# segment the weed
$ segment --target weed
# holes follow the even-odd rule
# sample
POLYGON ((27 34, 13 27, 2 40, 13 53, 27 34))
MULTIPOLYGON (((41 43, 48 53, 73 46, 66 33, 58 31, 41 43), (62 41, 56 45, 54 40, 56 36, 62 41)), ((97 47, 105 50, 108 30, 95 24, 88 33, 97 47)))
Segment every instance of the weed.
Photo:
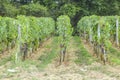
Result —
POLYGON ((90 64, 95 60, 89 52, 84 48, 83 43, 82 43, 80 38, 76 36, 74 38, 77 44, 76 45, 79 50, 80 51, 76 52, 76 56, 79 57, 74 61, 78 64, 85 64, 89 65, 90 64))

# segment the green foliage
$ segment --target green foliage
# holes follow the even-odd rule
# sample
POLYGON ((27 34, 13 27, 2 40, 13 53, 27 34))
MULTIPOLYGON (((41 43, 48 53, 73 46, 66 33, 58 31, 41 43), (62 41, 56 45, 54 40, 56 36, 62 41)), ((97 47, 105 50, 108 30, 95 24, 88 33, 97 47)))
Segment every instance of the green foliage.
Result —
POLYGON ((72 25, 76 26, 77 23, 80 18, 84 16, 92 15, 96 14, 95 15, 107 16, 105 15, 120 15, 120 2, 119 0, 115 0, 107 1, 109 0, 103 1, 105 0, 98 0, 100 1, 96 0, 0 0, 0 15, 3 16, 7 16, 14 17, 19 14, 19 15, 22 14, 20 15, 35 16, 37 17, 42 16, 50 16, 55 19, 59 16, 62 15, 68 15, 72 20, 72 25))
POLYGON ((16 22, 15 19, 10 18, 6 17, 0 17, 0 44, 1 42, 0 47, 0 52, 5 50, 7 48, 12 45, 12 42, 16 40, 17 36, 17 34, 15 22, 16 22), (10 45, 10 43, 11 43, 11 44, 10 45))
MULTIPOLYGON (((88 39, 90 32, 89 34, 90 27, 92 30, 91 29, 92 36, 92 40, 94 49, 98 48, 100 50, 101 47, 98 47, 102 45, 106 51, 104 52, 109 53, 111 53, 108 55, 112 58, 110 58, 111 62, 113 62, 117 64, 119 64, 120 61, 116 58, 120 56, 118 51, 117 51, 112 48, 110 47, 112 47, 112 43, 115 42, 116 42, 117 35, 116 34, 117 31, 116 28, 117 30, 116 25, 117 27, 116 23, 117 19, 119 22, 120 17, 118 16, 85 16, 87 17, 83 17, 78 23, 77 29, 78 31, 81 35, 81 36, 83 35, 87 35, 88 37, 84 39, 88 40, 89 38, 88 39), (98 32, 98 27, 100 28, 98 32), (98 34, 99 32, 100 34, 100 35, 98 34)), ((120 29, 118 26, 118 35, 120 35, 120 29)), ((95 51, 95 53, 98 52, 96 53, 100 53, 102 52, 103 54, 102 50, 100 51, 95 51)), ((120 36, 118 36, 118 39, 120 43, 120 36)), ((119 26, 119 23, 118 24, 119 26)), ((118 45, 119 47, 119 44, 118 45)))
POLYGON ((0 44, 1 42, 0 47, 0 53, 1 53, 10 47, 11 48, 13 44, 20 46, 21 45, 27 43, 27 48, 29 49, 33 48, 31 49, 36 50, 39 46, 42 41, 46 38, 52 35, 55 30, 55 23, 53 19, 48 17, 42 17, 38 18, 32 17, 21 16, 17 16, 17 19, 10 18, 6 17, 0 17, 0 44), (18 26, 20 26, 20 29, 21 33, 19 33, 18 35, 19 30, 18 32, 18 26), (22 36, 20 38, 19 34, 22 36))
POLYGON ((59 43, 64 45, 67 46, 69 42, 70 36, 71 38, 72 32, 73 30, 70 22, 70 18, 68 16, 64 15, 60 16, 57 18, 57 32, 59 36, 59 43))
POLYGON ((16 7, 10 4, 4 4, 5 16, 14 17, 19 13, 18 10, 17 8, 16 10, 16 7))
POLYGON ((21 7, 20 11, 22 15, 25 15, 30 16, 30 15, 38 17, 44 16, 48 16, 49 15, 48 12, 47 8, 37 3, 33 4, 35 3, 31 3, 31 4, 21 6, 21 7))
POLYGON ((20 24, 21 30, 21 42, 23 43, 27 43, 30 49, 31 48, 37 49, 39 47, 40 41, 44 40, 46 38, 52 34, 54 32, 55 28, 55 23, 53 19, 48 17, 45 18, 43 17, 38 18, 32 17, 18 16, 17 18, 19 26, 20 24))
POLYGON ((0 2, 0 15, 5 16, 14 17, 19 13, 16 7, 11 4, 7 1, 6 2, 2 1, 4 2, 0 2))
POLYGON ((67 15, 72 18, 74 17, 79 10, 79 8, 72 4, 67 4, 63 5, 60 9, 60 13, 63 15, 67 15))
POLYGON ((91 16, 88 16, 84 17, 78 22, 77 29, 79 33, 85 35, 84 33, 87 33, 85 34, 89 37, 85 39, 87 39, 91 36, 89 36, 91 33, 92 36, 93 41, 92 39, 92 41, 98 44, 99 45, 100 45, 104 44, 107 49, 108 47, 108 50, 111 45, 110 40, 109 42, 110 38, 110 33, 111 27, 110 29, 110 24, 107 20, 106 17, 94 16, 95 15, 91 16), (100 33, 99 31, 100 37, 98 34, 98 26, 100 29, 100 33), (90 32, 90 27, 92 29, 90 32))

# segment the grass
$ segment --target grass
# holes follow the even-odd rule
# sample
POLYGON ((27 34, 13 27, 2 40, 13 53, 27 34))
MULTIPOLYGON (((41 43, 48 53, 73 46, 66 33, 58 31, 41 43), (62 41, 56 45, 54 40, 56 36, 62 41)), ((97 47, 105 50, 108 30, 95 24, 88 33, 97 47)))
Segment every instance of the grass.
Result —
POLYGON ((42 62, 38 65, 36 66, 40 68, 44 68, 50 63, 51 63, 54 58, 57 57, 58 53, 58 49, 56 47, 58 46, 57 37, 53 37, 53 41, 52 41, 51 45, 50 49, 51 47, 51 51, 46 51, 43 55, 39 57, 39 60, 42 62))
MULTIPOLYGON (((98 60, 94 58, 93 58, 91 54, 90 56, 90 54, 84 47, 83 43, 82 43, 80 38, 79 37, 75 37, 75 39, 78 44, 77 45, 79 49, 79 50, 76 55, 78 56, 78 58, 75 62, 82 64, 82 63, 85 64, 83 63, 87 64, 91 64, 92 62, 98 60)), ((113 47, 111 47, 109 51, 108 58, 111 63, 115 65, 120 65, 120 51, 119 51, 113 47)))
MULTIPOLYGON (((25 62, 20 62, 16 65, 12 60, 13 60, 12 57, 7 58, 3 59, 0 61, 0 65, 2 65, 8 62, 9 61, 13 62, 12 63, 11 67, 13 68, 14 67, 20 66, 24 68, 27 68, 31 65, 35 65, 39 68, 44 68, 50 63, 51 63, 54 58, 57 57, 57 56, 59 52, 58 53, 59 50, 58 45, 59 47, 57 40, 58 42, 57 38, 58 39, 57 37, 53 37, 53 40, 51 44, 50 45, 46 45, 46 48, 51 48, 51 50, 45 51, 43 55, 39 57, 38 61, 28 60, 23 61, 25 62)), ((85 48, 84 48, 82 43, 79 37, 76 36, 71 39, 74 39, 74 42, 76 42, 75 46, 78 48, 78 52, 77 50, 76 54, 78 57, 75 61, 76 63, 81 64, 91 64, 93 62, 93 58, 85 48)))
MULTIPOLYGON (((6 64, 4 65, 5 67, 3 68, 4 70, 2 70, 2 74, 0 73, 0 80, 2 80, 2 79, 7 78, 9 79, 9 78, 12 79, 15 75, 18 75, 19 73, 21 73, 21 70, 22 70, 22 74, 24 71, 26 72, 27 71, 29 73, 34 71, 38 71, 38 69, 37 68, 33 68, 36 67, 37 64, 39 64, 39 62, 38 61, 34 61, 34 60, 25 60, 25 61, 17 63, 16 65, 14 61, 10 61, 10 63, 8 64, 7 65, 6 64), (17 70, 16 72, 10 72, 8 71, 9 68, 10 70, 17 70), (35 66, 33 67, 33 66, 35 66), (5 65, 6 65, 6 66, 5 65)), ((22 80, 23 79, 17 78, 17 79, 15 79, 15 80, 22 80)), ((14 80, 14 79, 13 80, 14 80)), ((34 80, 34 79, 33 79, 34 80)))
MULTIPOLYGON (((50 49, 51 50, 47 50, 41 55, 43 56, 40 56, 38 60, 28 60, 28 59, 22 62, 20 62, 17 64, 15 64, 11 56, 0 60, 0 66, 6 64, 8 62, 10 62, 10 66, 8 63, 7 66, 5 67, 6 69, 2 71, 2 72, 6 74, 5 77, 8 77, 9 78, 20 72, 13 73, 7 72, 7 69, 16 69, 16 67, 22 68, 24 70, 28 72, 31 72, 37 69, 41 69, 39 70, 46 68, 48 64, 52 62, 58 55, 59 47, 57 46, 59 46, 57 41, 57 37, 53 37, 53 40, 51 44, 50 45, 46 45, 45 47, 50 49), (32 67, 34 66, 36 67, 35 69, 31 69, 31 67, 32 67)), ((75 54, 78 57, 75 59, 75 63, 79 65, 86 64, 84 65, 88 65, 94 62, 95 60, 96 62, 96 58, 93 57, 86 49, 85 47, 84 49, 84 45, 81 40, 80 37, 74 36, 76 37, 71 38, 74 40, 74 45, 75 43, 74 47, 72 44, 72 48, 76 48, 77 50, 75 54)), ((120 51, 119 51, 116 49, 112 47, 112 49, 111 47, 108 55, 110 56, 110 60, 112 63, 120 65, 120 51)), ((110 72, 106 72, 106 70, 104 70, 108 67, 104 66, 97 66, 90 68, 92 70, 101 72, 112 76, 112 73, 110 72)), ((4 75, 0 75, 0 79, 2 80, 4 78, 4 75)), ((37 78, 33 77, 32 80, 38 80, 37 78)), ((83 72, 79 72, 79 74, 84 74, 83 72)), ((19 78, 17 79, 15 80, 23 80, 19 78)), ((114 74, 113 75, 114 77, 114 74)))
POLYGON ((84 64, 88 65, 92 63, 94 60, 95 62, 95 58, 93 57, 92 56, 84 47, 83 43, 81 41, 80 37, 76 37, 78 36, 74 37, 75 41, 76 41, 76 45, 78 49, 78 52, 76 52, 76 56, 79 57, 74 61, 78 64, 84 64))
POLYGON ((16 65, 15 63, 15 65, 11 65, 11 69, 12 68, 19 66, 26 70, 28 69, 29 72, 29 68, 31 65, 35 65, 39 70, 40 68, 40 70, 45 68, 45 66, 46 68, 48 64, 52 62, 52 61, 57 55, 58 49, 56 49, 56 46, 58 46, 57 39, 57 37, 53 37, 53 40, 51 44, 49 45, 45 45, 45 48, 52 48, 50 50, 44 51, 44 53, 40 56, 38 60, 26 60, 22 62, 20 62, 16 65))
POLYGON ((12 56, 0 59, 0 66, 6 64, 7 62, 12 60, 11 57, 12 56))
POLYGON ((111 63, 112 61, 112 64, 116 65, 120 65, 120 51, 119 51, 116 49, 112 47, 111 47, 109 51, 109 55, 108 53, 110 60, 111 63))
MULTIPOLYGON (((6 70, 1 71, 5 74, 7 75, 4 77, 11 77, 15 75, 16 74, 19 74, 19 71, 15 73, 15 74, 7 71, 9 69, 17 69, 15 68, 21 69, 22 67, 22 70, 29 72, 30 72, 41 69, 42 67, 42 69, 46 67, 49 63, 51 63, 53 59, 57 56, 57 50, 59 49, 56 49, 57 44, 58 45, 56 40, 57 38, 58 37, 53 37, 53 40, 51 44, 49 45, 44 46, 47 48, 51 48, 51 50, 44 51, 46 52, 41 56, 40 56, 39 60, 32 60, 26 59, 25 61, 21 61, 18 63, 16 65, 13 59, 13 58, 12 54, 10 57, 5 58, 1 60, 0 61, 0 65, 6 65, 5 69, 6 70), (34 67, 32 66, 37 67, 35 69, 31 67, 34 67), (8 63, 7 66, 6 63, 8 63), (7 62, 11 62, 9 63, 7 62)), ((0 75, 0 79, 2 79, 4 76, 5 75, 0 75)), ((32 80, 38 80, 34 78, 33 78, 32 80)))
POLYGON ((22 69, 29 71, 29 67, 32 65, 33 65, 40 69, 45 69, 43 68, 47 67, 48 64, 52 62, 53 59, 57 57, 58 53, 58 48, 59 50, 58 46, 57 37, 53 37, 53 40, 51 44, 49 45, 44 46, 47 48, 50 48, 50 50, 45 51, 42 56, 40 56, 38 60, 32 60, 26 59, 25 61, 21 61, 18 63, 16 65, 13 59, 13 58, 12 54, 11 56, 0 60, 0 66, 6 64, 8 62, 10 62, 10 65, 9 66, 5 66, 9 69, 13 69, 17 67, 22 67, 22 69))

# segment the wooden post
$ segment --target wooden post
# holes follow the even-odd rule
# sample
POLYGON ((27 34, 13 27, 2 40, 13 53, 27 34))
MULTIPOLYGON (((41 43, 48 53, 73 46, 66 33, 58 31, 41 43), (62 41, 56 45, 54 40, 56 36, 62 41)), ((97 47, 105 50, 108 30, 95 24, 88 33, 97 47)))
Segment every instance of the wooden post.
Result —
POLYGON ((19 60, 20 47, 21 43, 21 29, 19 24, 18 26, 18 33, 17 46, 17 50, 15 58, 15 59, 16 64, 19 60))
POLYGON ((98 24, 98 31, 97 29, 98 35, 98 39, 100 39, 100 24, 98 24))
POLYGON ((92 29, 90 27, 89 38, 90 43, 92 46, 92 29))
POLYGON ((119 23, 117 18, 116 23, 116 45, 119 46, 119 40, 118 35, 119 37, 118 32, 119 23))
MULTIPOLYGON (((98 40, 100 40, 100 23, 98 23, 97 34, 98 32, 98 40)), ((97 55, 98 53, 97 57, 99 57, 100 53, 100 44, 97 44, 97 53, 98 51, 97 55)))

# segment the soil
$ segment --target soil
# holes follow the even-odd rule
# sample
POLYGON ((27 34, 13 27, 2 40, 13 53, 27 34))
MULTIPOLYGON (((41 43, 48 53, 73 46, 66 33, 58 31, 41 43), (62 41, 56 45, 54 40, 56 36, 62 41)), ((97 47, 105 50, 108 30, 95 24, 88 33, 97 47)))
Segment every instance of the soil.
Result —
MULTIPOLYGON (((70 42, 69 49, 67 51, 65 62, 63 62, 60 66, 59 63, 59 57, 57 57, 49 64, 48 65, 44 70, 39 70, 35 65, 31 65, 27 68, 29 69, 24 69, 21 67, 17 67, 13 70, 18 70, 14 72, 8 72, 8 68, 5 66, 9 66, 10 64, 9 62, 4 65, 0 66, 0 76, 0 80, 120 80, 120 65, 116 66, 112 66, 108 64, 106 65, 104 65, 98 62, 95 62, 90 65, 79 65, 74 62, 74 60, 78 57, 74 54, 78 51, 76 44, 80 44, 75 42, 72 38, 70 42)), ((46 45, 50 45, 52 41, 52 39, 50 39, 46 42, 45 42, 41 48, 42 49, 38 49, 37 53, 31 58, 33 59, 37 59, 38 57, 39 56, 45 52, 43 51, 49 50, 44 46, 46 45)), ((87 45, 89 44, 85 44, 84 48, 85 47, 92 55, 93 53, 92 49, 87 45)))

